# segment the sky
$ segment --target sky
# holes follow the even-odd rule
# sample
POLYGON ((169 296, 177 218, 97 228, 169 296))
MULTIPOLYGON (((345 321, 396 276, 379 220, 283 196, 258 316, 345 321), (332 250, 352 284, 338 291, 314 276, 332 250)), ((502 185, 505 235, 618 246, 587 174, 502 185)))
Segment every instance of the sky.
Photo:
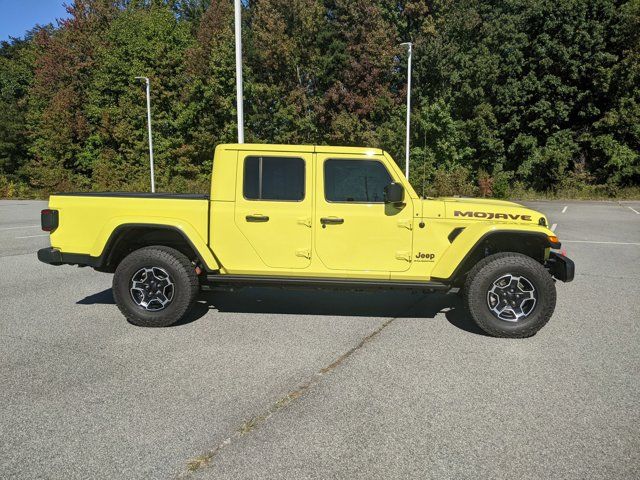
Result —
POLYGON ((71 4, 73 0, 0 0, 0 41, 4 40, 8 40, 10 36, 15 37, 22 37, 26 31, 34 27, 36 24, 45 25, 49 23, 56 25, 55 18, 62 18, 67 16, 65 8, 62 4, 71 4))

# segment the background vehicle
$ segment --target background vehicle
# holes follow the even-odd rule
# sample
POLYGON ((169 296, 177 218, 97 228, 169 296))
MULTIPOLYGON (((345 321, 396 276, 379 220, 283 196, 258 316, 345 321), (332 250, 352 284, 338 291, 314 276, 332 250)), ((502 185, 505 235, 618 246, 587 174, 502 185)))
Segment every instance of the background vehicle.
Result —
POLYGON ((512 202, 459 198, 420 199, 390 156, 379 149, 343 147, 230 144, 216 147, 210 196, 194 195, 130 193, 72 193, 51 196, 49 209, 42 211, 42 228, 51 232, 51 248, 40 250, 37 257, 45 263, 87 265, 101 271, 114 272, 113 291, 117 305, 132 324, 148 326, 168 326, 185 317, 202 285, 298 285, 359 288, 413 288, 436 292, 463 287, 465 305, 478 325, 493 336, 522 337, 533 335, 550 319, 556 302, 554 278, 571 282, 574 274, 573 262, 552 250, 561 247, 544 215, 512 202))

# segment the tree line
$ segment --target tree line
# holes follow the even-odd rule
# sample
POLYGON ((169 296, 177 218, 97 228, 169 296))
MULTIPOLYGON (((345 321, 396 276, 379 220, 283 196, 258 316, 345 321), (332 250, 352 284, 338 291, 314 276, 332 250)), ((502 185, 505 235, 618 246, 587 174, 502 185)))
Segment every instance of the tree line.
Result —
MULTIPOLYGON (((482 193, 508 197, 517 188, 553 192, 566 187, 603 189, 613 195, 621 188, 640 184, 640 1, 588 0, 248 0, 243 3, 245 141, 250 142, 355 145, 378 147, 389 151, 402 167, 404 159, 406 51, 400 42, 414 42, 411 151, 411 181, 419 193, 470 193, 479 187, 482 193)), ((160 191, 207 191, 215 144, 236 141, 233 0, 76 0, 68 8, 68 18, 0 43, 0 194, 11 195, 17 191, 148 190, 148 152, 144 85, 133 77, 151 78, 156 180, 160 191)))

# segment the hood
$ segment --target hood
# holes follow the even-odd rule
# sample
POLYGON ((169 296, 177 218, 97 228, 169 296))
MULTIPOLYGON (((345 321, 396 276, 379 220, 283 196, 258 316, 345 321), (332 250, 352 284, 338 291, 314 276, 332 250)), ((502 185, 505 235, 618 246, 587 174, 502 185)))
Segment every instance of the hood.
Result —
POLYGON ((438 198, 438 200, 444 201, 446 217, 459 220, 470 220, 496 222, 521 223, 548 226, 547 218, 541 213, 514 202, 491 199, 463 198, 453 197, 438 198))
POLYGON ((523 206, 517 203, 513 202, 494 199, 477 198, 467 197, 441 197, 437 199, 451 204, 455 203, 462 204, 473 204, 492 205, 503 206, 520 207, 524 208, 523 206))

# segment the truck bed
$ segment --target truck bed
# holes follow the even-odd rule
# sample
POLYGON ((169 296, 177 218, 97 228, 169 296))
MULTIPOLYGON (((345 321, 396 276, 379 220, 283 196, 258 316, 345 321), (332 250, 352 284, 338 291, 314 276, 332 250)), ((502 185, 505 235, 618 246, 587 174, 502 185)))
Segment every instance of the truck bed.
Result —
POLYGON ((51 247, 66 253, 89 255, 98 258, 115 230, 126 225, 164 225, 184 232, 194 243, 198 243, 202 249, 207 249, 209 225, 209 201, 207 195, 134 192, 89 192, 85 193, 63 193, 51 195, 48 208, 58 210, 59 220, 58 226, 51 234, 51 247))

